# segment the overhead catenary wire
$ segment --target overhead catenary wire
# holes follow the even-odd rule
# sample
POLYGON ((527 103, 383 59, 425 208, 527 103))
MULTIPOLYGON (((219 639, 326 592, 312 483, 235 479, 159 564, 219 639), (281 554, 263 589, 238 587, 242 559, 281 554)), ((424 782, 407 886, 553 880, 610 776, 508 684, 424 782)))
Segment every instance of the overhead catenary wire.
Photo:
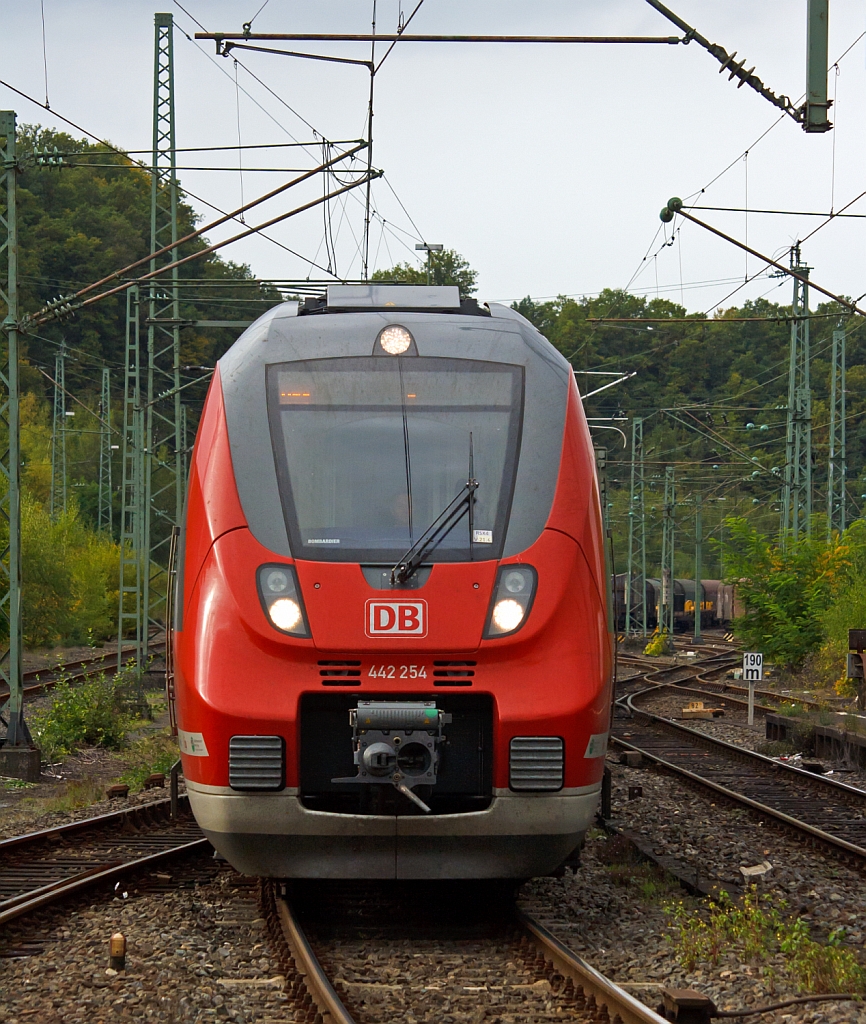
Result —
POLYGON ((45 101, 45 109, 50 110, 48 82, 47 51, 44 0, 40 0, 42 39, 43 69, 44 73, 45 101))
MULTIPOLYGON (((310 128, 313 134, 325 139, 325 135, 319 131, 296 110, 282 97, 240 60, 237 60, 238 65, 259 85, 278 102, 310 128)), ((241 91, 271 120, 294 140, 294 136, 247 90, 241 85, 241 91)), ((209 54, 205 51, 193 37, 181 29, 184 35, 208 61, 214 65, 220 72, 228 77, 228 72, 209 54)), ((416 231, 415 240, 419 241, 423 240, 423 235, 417 227, 388 179, 382 174, 382 178, 385 182, 416 231)), ((203 25, 177 0, 173 0, 176 6, 196 24, 202 31, 206 31, 203 25)), ((389 221, 386 229, 391 232, 403 230, 389 221)), ((371 213, 384 224, 384 220, 373 205, 371 213)), ((415 260, 418 255, 410 246, 405 246, 415 260)), ((352 193, 351 197, 354 202, 365 202, 352 193)), ((313 261, 305 260, 319 269, 324 269, 315 262, 315 256, 313 261)), ((330 140, 332 145, 338 145, 334 141, 330 140)), ((402 240, 396 239, 402 244, 402 240)), ((317 141, 314 145, 318 145, 317 141)))
POLYGON ((866 316, 866 312, 852 302, 841 297, 794 270, 757 251, 740 241, 686 212, 681 205, 676 209, 668 208, 672 213, 676 213, 726 241, 746 251, 755 256, 766 264, 774 267, 785 274, 799 280, 852 312, 862 316, 866 316))
MULTIPOLYGON (((279 214, 260 225, 254 226, 231 237, 169 263, 137 278, 126 281, 97 295, 88 297, 75 304, 75 309, 84 308, 111 295, 128 290, 129 288, 162 275, 168 271, 205 256, 239 240, 256 233, 263 228, 271 226, 312 208, 327 200, 332 199, 351 189, 366 183, 364 178, 360 178, 357 182, 343 187, 326 196, 314 199, 292 210, 279 214)), ((28 319, 27 323, 41 324, 52 321, 54 313, 49 311, 28 319)), ((165 247, 175 249, 175 245, 165 247)), ((113 280, 117 275, 110 275, 113 280)))
MULTIPOLYGON (((55 110, 51 110, 52 115, 101 145, 121 156, 129 158, 127 154, 121 149, 108 142, 55 110)), ((260 231, 259 233, 263 238, 306 263, 313 262, 308 259, 278 240, 260 231)), ((46 109, 43 104, 27 93, 4 80, 0 79, 1 85, 42 109, 46 109)), ((218 213, 231 217, 227 212, 185 187, 184 192, 188 196, 218 213)), ((143 170, 149 172, 149 166, 140 161, 132 161, 143 170)), ((313 264, 318 269, 327 273, 326 268, 313 264)))
MULTIPOLYGON (((341 153, 320 165, 285 183, 255 199, 180 238, 108 275, 79 289, 71 296, 65 297, 64 302, 77 300, 95 289, 128 273, 145 264, 198 238, 206 232, 211 230, 272 199, 337 162, 364 148, 366 144, 362 142, 346 153, 341 153)), ((266 223, 251 229, 227 241, 219 243, 215 248, 220 248, 229 242, 235 240, 285 218, 284 214, 266 223)), ((35 319, 51 310, 49 305, 33 315, 35 319)), ((184 259, 173 264, 177 265, 188 260, 184 259)), ((207 251, 214 251, 214 247, 210 246, 207 251)), ((360 179, 356 184, 361 183, 364 179, 360 179)))

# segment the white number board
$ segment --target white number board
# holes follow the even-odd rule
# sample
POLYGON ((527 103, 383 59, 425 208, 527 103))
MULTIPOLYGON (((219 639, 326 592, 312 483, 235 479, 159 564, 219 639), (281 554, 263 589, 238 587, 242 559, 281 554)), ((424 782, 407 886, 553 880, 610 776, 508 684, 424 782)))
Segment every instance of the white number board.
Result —
POLYGON ((763 677, 763 653, 744 652, 743 657, 743 677, 745 681, 762 681, 763 677))

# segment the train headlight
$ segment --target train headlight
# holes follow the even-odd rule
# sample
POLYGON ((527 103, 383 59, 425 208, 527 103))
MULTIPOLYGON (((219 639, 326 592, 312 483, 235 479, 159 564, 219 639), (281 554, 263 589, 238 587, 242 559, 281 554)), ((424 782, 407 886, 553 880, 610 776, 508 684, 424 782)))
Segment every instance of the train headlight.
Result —
POLYGON ((380 334, 378 340, 380 346, 384 352, 390 355, 399 355, 408 351, 412 343, 412 336, 408 330, 402 326, 392 325, 383 329, 380 334))
POLYGON ((499 633, 508 633, 517 628, 524 618, 525 611, 519 602, 509 598, 497 602, 494 606, 491 618, 493 625, 499 633))
POLYGON ((301 609, 297 602, 289 598, 281 598, 268 605, 268 613, 271 620, 280 630, 291 632, 296 629, 302 618, 301 609))
POLYGON ((259 596, 268 619, 274 627, 284 633, 297 637, 310 637, 309 631, 294 567, 287 565, 271 565, 263 565, 258 569, 257 578, 259 596))
POLYGON ((499 568, 493 599, 484 633, 484 638, 494 638, 511 634, 520 628, 528 616, 535 593, 537 577, 535 570, 528 565, 506 565, 499 568))

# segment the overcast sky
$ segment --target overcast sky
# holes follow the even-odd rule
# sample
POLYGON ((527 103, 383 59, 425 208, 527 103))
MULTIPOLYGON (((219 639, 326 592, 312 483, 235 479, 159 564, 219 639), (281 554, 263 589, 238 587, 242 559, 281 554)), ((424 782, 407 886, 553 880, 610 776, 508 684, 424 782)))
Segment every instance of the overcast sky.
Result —
MULTIPOLYGON (((665 247, 657 212, 671 195, 690 196, 712 183, 696 203, 732 207, 752 208, 823 212, 841 207, 863 191, 866 160, 866 38, 860 38, 830 75, 833 132, 809 136, 787 116, 758 142, 780 114, 749 87, 737 88, 699 46, 590 46, 398 44, 376 76, 374 163, 387 177, 373 186, 377 218, 371 231, 371 260, 379 267, 414 258, 419 238, 459 250, 478 271, 480 299, 594 294, 606 287, 625 287, 682 301, 691 310, 713 310, 745 278, 745 254, 687 223, 673 245, 665 247)), ((264 0, 183 0, 183 4, 137 0, 44 0, 48 91, 51 109, 125 149, 146 150, 150 143, 154 11, 171 11, 175 18, 177 147, 227 146, 247 144, 359 138, 364 129, 369 78, 365 68, 247 52, 234 61, 215 56, 213 43, 192 41, 197 19, 208 31, 240 31, 264 0)), ((641 0, 425 0, 409 31, 424 33, 671 35, 677 30, 641 0)), ((805 89, 805 0, 670 0, 669 6, 711 40, 747 59, 770 88, 798 100, 805 89)), ((41 0, 0 0, 5 38, 0 78, 43 102, 45 89, 41 0)), ((803 246, 815 280, 833 291, 857 296, 866 291, 863 243, 866 221, 837 219, 803 246)), ((254 20, 254 32, 369 32, 373 0, 270 0, 254 20)), ((778 256, 820 224, 815 217, 706 212, 701 216, 768 255, 778 256)), ((279 172, 181 170, 182 184, 201 199, 230 210, 290 177, 279 172)), ((269 240, 253 237, 224 251, 265 278, 322 277, 322 273, 269 240)), ((357 276, 364 209, 360 190, 331 208, 338 273, 357 276)), ((271 229, 272 238, 319 265, 327 264, 321 208, 271 229)), ((830 60, 838 58, 866 30, 866 5, 860 0, 830 0, 830 60)), ((311 167, 322 148, 245 150, 245 167, 311 167)), ((53 114, 0 87, 0 105, 17 110, 21 122, 66 128, 53 114)), ((728 305, 763 294, 790 303, 790 284, 762 276, 727 300, 728 305)), ((320 185, 292 191, 248 217, 253 225, 320 194, 320 185)), ((238 152, 179 154, 179 165, 237 167, 238 152)), ((308 51, 367 59, 368 44, 309 44, 308 51)), ((396 0, 378 0, 378 30, 395 32, 400 5, 396 0)), ((206 221, 214 215, 202 201, 193 202, 206 221)), ((848 212, 866 213, 866 199, 848 212)), ((406 15, 417 0, 401 0, 406 15)))

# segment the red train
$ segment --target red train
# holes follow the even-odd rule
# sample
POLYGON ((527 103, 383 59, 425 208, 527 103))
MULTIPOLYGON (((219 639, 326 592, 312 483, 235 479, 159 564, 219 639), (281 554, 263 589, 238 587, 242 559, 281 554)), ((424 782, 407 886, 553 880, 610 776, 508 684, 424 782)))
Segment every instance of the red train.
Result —
POLYGON ((593 449, 570 365, 522 316, 505 306, 461 302, 456 288, 367 285, 329 287, 325 298, 278 305, 250 327, 220 361, 204 407, 192 460, 186 515, 179 546, 173 642, 177 718, 184 774, 194 815, 216 849, 242 873, 286 878, 522 878, 553 871, 579 846, 597 808, 609 724, 611 672, 602 530, 593 449))

